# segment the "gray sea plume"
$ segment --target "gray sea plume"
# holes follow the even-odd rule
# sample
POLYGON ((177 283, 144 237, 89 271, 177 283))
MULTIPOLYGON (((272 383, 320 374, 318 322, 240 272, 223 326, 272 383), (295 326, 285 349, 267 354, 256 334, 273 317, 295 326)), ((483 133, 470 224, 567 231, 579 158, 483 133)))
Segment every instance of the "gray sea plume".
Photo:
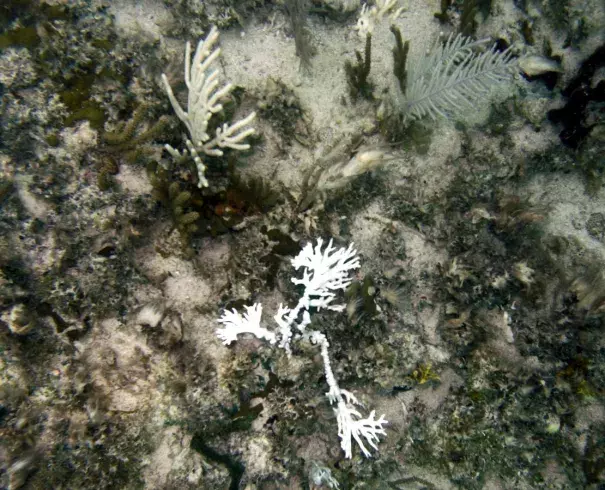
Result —
POLYGON ((401 104, 405 122, 429 116, 434 120, 439 116, 448 117, 454 113, 460 113, 472 108, 482 99, 488 96, 491 89, 495 84, 509 81, 515 60, 509 48, 503 52, 497 51, 495 46, 485 51, 478 51, 488 40, 475 41, 460 34, 454 36, 453 33, 443 45, 439 40, 427 55, 418 57, 410 63, 406 87, 401 104))

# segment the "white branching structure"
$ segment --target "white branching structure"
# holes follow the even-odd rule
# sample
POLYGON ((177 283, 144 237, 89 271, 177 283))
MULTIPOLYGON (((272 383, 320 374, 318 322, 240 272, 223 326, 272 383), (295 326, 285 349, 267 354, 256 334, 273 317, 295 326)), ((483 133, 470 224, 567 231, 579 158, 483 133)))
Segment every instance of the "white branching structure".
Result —
POLYGON ((205 176, 206 167, 202 161, 201 154, 212 156, 223 156, 223 148, 230 148, 236 150, 247 150, 250 146, 244 141, 246 137, 254 133, 254 129, 248 126, 256 116, 255 112, 232 124, 225 123, 222 127, 217 128, 213 139, 208 133, 208 124, 213 115, 219 112, 223 109, 221 102, 226 99, 233 88, 231 82, 219 87, 219 70, 212 67, 220 53, 220 48, 213 48, 219 36, 219 31, 213 26, 207 37, 199 42, 192 61, 190 43, 186 43, 185 56, 185 81, 188 91, 188 100, 186 112, 181 106, 175 96, 165 74, 162 74, 162 79, 171 104, 176 114, 187 128, 190 136, 186 141, 187 149, 180 152, 169 145, 164 146, 175 159, 188 154, 192 157, 197 167, 199 187, 208 187, 208 182, 205 176))
POLYGON ((380 22, 383 18, 388 15, 391 22, 395 21, 403 12, 407 10, 407 7, 399 5, 399 0, 375 0, 374 5, 369 7, 367 3, 363 5, 355 28, 358 32, 361 38, 364 40, 367 34, 372 34, 376 24, 380 22))
POLYGON ((252 306, 245 306, 246 312, 243 316, 235 310, 223 312, 223 315, 219 321, 226 327, 217 331, 218 336, 226 346, 237 339, 237 335, 243 333, 253 333, 257 338, 262 338, 274 345, 276 341, 276 337, 274 333, 260 326, 262 314, 262 305, 257 303, 252 306))
POLYGON ((309 242, 291 262, 296 270, 303 269, 302 278, 292 278, 292 283, 304 286, 304 292, 294 309, 280 305, 274 319, 278 327, 277 331, 271 331, 261 326, 262 307, 258 302, 251 307, 246 307, 246 312, 243 316, 236 311, 225 311, 219 320, 223 327, 217 330, 217 336, 227 345, 236 340, 238 334, 248 333, 278 345, 291 355, 291 344, 293 340, 307 340, 319 346, 324 365, 325 374, 329 390, 326 394, 330 403, 335 405, 334 411, 336 415, 341 446, 347 458, 352 458, 352 441, 355 440, 366 457, 371 455, 364 442, 377 450, 378 435, 387 435, 383 426, 387 424, 384 415, 377 419, 373 410, 367 418, 362 418, 361 413, 354 407, 361 405, 357 398, 351 393, 340 388, 332 370, 329 355, 329 342, 322 332, 306 329, 311 322, 309 311, 311 307, 336 311, 342 311, 346 306, 342 304, 334 304, 337 291, 346 289, 352 281, 349 272, 360 267, 359 260, 352 244, 347 248, 336 249, 330 240, 326 248, 322 250, 323 241, 319 238, 315 247, 309 242))

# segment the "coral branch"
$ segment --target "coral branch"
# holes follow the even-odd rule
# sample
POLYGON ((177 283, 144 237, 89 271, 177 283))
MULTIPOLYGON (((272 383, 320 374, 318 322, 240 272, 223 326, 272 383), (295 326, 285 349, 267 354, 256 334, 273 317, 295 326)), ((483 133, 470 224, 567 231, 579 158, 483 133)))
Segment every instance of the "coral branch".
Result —
POLYGON ((206 167, 203 163, 200 154, 205 154, 211 156, 223 156, 222 148, 229 148, 240 151, 249 149, 249 145, 243 140, 255 132, 253 128, 248 126, 257 115, 253 112, 246 117, 232 124, 225 123, 222 127, 216 128, 216 136, 211 140, 208 131, 208 124, 213 115, 223 109, 222 101, 228 97, 233 87, 232 83, 227 83, 219 88, 219 71, 212 68, 213 63, 217 60, 220 54, 220 48, 212 49, 219 36, 217 28, 213 27, 207 37, 199 42, 195 53, 191 61, 191 45, 187 42, 185 52, 185 83, 188 89, 187 112, 183 109, 176 98, 165 74, 161 74, 165 89, 176 115, 186 126, 190 136, 186 141, 187 149, 181 153, 166 144, 166 149, 174 157, 181 157, 190 154, 196 165, 198 176, 198 187, 208 187, 208 182, 205 176, 206 167))
POLYGON ((305 289, 304 295, 293 309, 280 305, 277 312, 273 317, 279 328, 275 333, 260 326, 262 311, 261 305, 257 303, 252 307, 246 307, 247 312, 242 316, 236 310, 224 312, 219 321, 225 327, 216 331, 218 336, 226 346, 234 341, 239 333, 251 333, 260 338, 266 338, 272 345, 279 341, 278 346, 286 351, 287 355, 291 356, 291 342, 295 339, 307 340, 320 347, 326 379, 329 389, 326 395, 331 404, 337 403, 335 409, 341 446, 347 458, 352 458, 352 440, 355 440, 366 457, 371 455, 364 442, 377 450, 378 435, 386 435, 383 426, 388 423, 383 416, 376 420, 374 411, 365 419, 353 406, 361 404, 353 394, 340 388, 332 370, 329 354, 329 343, 324 333, 306 329, 311 322, 309 311, 310 307, 323 308, 339 311, 345 306, 331 304, 336 296, 335 291, 346 289, 352 281, 348 272, 361 266, 352 244, 347 248, 335 249, 331 239, 326 248, 322 250, 323 241, 319 238, 315 246, 309 242, 291 262, 295 269, 303 268, 303 278, 292 278, 292 282, 303 285, 305 289))

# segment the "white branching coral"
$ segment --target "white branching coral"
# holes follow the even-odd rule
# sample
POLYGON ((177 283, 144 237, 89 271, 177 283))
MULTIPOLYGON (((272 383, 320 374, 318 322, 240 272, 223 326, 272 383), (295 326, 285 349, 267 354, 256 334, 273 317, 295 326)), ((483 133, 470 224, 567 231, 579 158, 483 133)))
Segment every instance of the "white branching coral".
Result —
POLYGON ((382 18, 388 14, 391 21, 393 21, 399 17, 407 8, 399 5, 399 0, 375 0, 375 5, 368 7, 368 3, 363 5, 355 28, 361 37, 365 39, 366 35, 372 33, 376 24, 382 20, 382 18))
POLYGON ((236 150, 247 150, 250 146, 244 141, 246 137, 254 133, 254 129, 248 126, 256 116, 255 112, 232 124, 225 123, 222 127, 217 128, 213 139, 208 133, 208 124, 213 115, 221 111, 223 107, 221 102, 225 100, 233 88, 231 82, 219 87, 219 71, 212 66, 219 56, 220 48, 212 48, 218 39, 219 33, 216 27, 212 27, 207 37, 199 42, 192 61, 190 42, 186 43, 185 56, 185 81, 188 91, 188 102, 186 112, 181 106, 175 96, 165 74, 161 75, 168 96, 175 113, 186 126, 190 136, 186 141, 187 149, 180 152, 169 145, 165 145, 166 150, 175 158, 179 158, 188 154, 194 159, 198 174, 198 184, 199 188, 209 186, 205 174, 206 167, 200 155, 223 156, 223 148, 230 148, 236 150))
POLYGON ((256 303, 252 306, 245 306, 247 312, 243 315, 235 310, 229 311, 225 311, 222 316, 218 321, 223 324, 225 328, 217 330, 217 336, 227 345, 236 340, 238 334, 246 333, 250 333, 259 338, 263 338, 273 344, 277 341, 274 333, 260 326, 262 314, 262 304, 256 303))
POLYGON ((332 370, 329 355, 329 343, 326 336, 322 332, 306 329, 311 322, 309 310, 311 307, 342 311, 346 306, 338 304, 333 304, 338 290, 345 290, 352 282, 349 272, 360 267, 359 259, 352 244, 347 248, 336 248, 329 242, 326 248, 322 251, 323 241, 318 238, 316 246, 309 242, 291 262, 295 269, 303 269, 303 278, 292 278, 292 283, 304 286, 304 294, 293 309, 280 305, 274 319, 279 328, 273 332, 261 326, 262 306, 257 303, 251 307, 246 307, 246 312, 243 316, 236 311, 224 311, 219 321, 224 327, 217 330, 217 336, 227 345, 236 340, 239 334, 248 333, 267 340, 272 344, 276 343, 290 355, 292 340, 306 340, 320 347, 328 389, 326 395, 330 403, 335 405, 334 411, 336 415, 341 446, 347 458, 352 458, 352 441, 356 441, 365 457, 372 456, 364 442, 377 450, 378 435, 386 435, 384 427, 388 422, 384 419, 384 415, 376 419, 374 410, 365 419, 355 407, 361 405, 353 394, 340 388, 332 370))
POLYGON ((347 249, 343 248, 336 250, 331 240, 324 251, 321 250, 323 243, 322 239, 318 239, 315 247, 309 242, 291 262, 296 271, 303 267, 303 279, 293 278, 291 279, 294 284, 305 286, 305 292, 299 303, 307 311, 310 307, 325 308, 336 311, 342 311, 346 305, 330 305, 336 296, 334 291, 347 289, 352 280, 349 276, 349 271, 360 267, 360 263, 352 244, 347 249))

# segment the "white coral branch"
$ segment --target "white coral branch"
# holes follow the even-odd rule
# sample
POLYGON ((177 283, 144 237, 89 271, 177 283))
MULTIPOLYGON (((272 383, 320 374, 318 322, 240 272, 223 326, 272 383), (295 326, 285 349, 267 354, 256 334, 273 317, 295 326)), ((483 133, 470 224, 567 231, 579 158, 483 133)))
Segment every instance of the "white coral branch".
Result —
POLYGON ((259 338, 265 339, 273 345, 277 340, 276 335, 272 332, 265 328, 260 326, 262 314, 262 304, 256 303, 252 306, 245 306, 246 312, 243 316, 234 309, 231 311, 225 310, 217 322, 224 324, 224 328, 218 329, 216 331, 217 336, 221 339, 224 344, 227 345, 236 340, 238 335, 248 333, 252 334, 259 338))
POLYGON ((344 310, 344 305, 330 305, 336 296, 334 291, 346 289, 352 281, 349 275, 349 271, 361 267, 357 253, 352 244, 347 248, 341 248, 337 250, 332 245, 331 239, 325 250, 321 250, 323 243, 323 239, 318 239, 315 247, 310 243, 292 260, 292 264, 295 269, 304 268, 302 279, 295 278, 291 279, 293 283, 303 285, 305 289, 305 294, 301 300, 306 310, 312 307, 330 309, 336 311, 344 310))
POLYGON ((217 128, 215 137, 211 139, 208 133, 208 124, 213 115, 223 109, 222 101, 228 97, 233 88, 232 83, 227 83, 220 87, 219 76, 219 70, 211 67, 220 55, 220 48, 213 49, 219 37, 219 31, 213 26, 207 37, 199 42, 192 61, 190 43, 186 43, 185 56, 185 83, 188 89, 187 112, 183 109, 174 94, 166 75, 162 73, 162 81, 172 106, 177 116, 186 126, 190 136, 187 142, 188 149, 181 153, 166 144, 166 148, 174 157, 190 154, 194 160, 198 171, 198 187, 208 187, 208 182, 205 177, 205 171, 206 167, 201 160, 200 153, 212 156, 223 156, 222 148, 229 148, 240 151, 249 149, 249 145, 245 143, 244 139, 256 131, 248 125, 255 119, 255 112, 232 124, 225 123, 222 127, 217 128))
POLYGON ((399 18, 403 12, 407 10, 407 7, 403 6, 398 6, 398 0, 376 0, 375 5, 368 7, 368 3, 363 5, 355 28, 358 32, 361 38, 365 38, 367 34, 372 34, 373 31, 377 23, 381 21, 386 15, 390 14, 389 17, 392 22, 399 18))
POLYGON ((331 404, 336 402, 337 406, 334 410, 337 418, 338 428, 338 434, 341 440, 341 447, 345 453, 345 457, 352 458, 352 438, 356 441, 365 456, 370 458, 371 454, 364 444, 362 438, 374 449, 378 449, 376 444, 379 440, 378 435, 386 435, 383 425, 388 424, 383 415, 375 421, 375 410, 366 418, 361 418, 361 414, 352 407, 356 405, 361 405, 353 393, 340 388, 332 371, 328 350, 329 344, 324 334, 316 331, 311 333, 309 337, 311 341, 320 345, 322 358, 324 363, 324 369, 329 390, 326 394, 331 404))
POLYGON ((218 148, 229 148, 242 151, 250 149, 250 145, 246 143, 242 143, 247 136, 254 134, 255 130, 248 126, 254 119, 256 114, 253 112, 243 119, 231 125, 225 123, 222 128, 216 128, 216 137, 203 146, 205 154, 216 156, 222 156, 223 152, 218 148))
POLYGON ((341 399, 338 403, 337 407, 334 411, 337 417, 338 429, 338 434, 341 440, 341 446, 347 458, 352 458, 352 438, 356 441, 365 456, 370 458, 371 454, 364 444, 363 438, 373 449, 378 450, 379 435, 386 435, 383 425, 388 423, 382 414, 379 419, 375 419, 375 412, 373 409, 367 418, 361 418, 361 414, 351 406, 341 399))
POLYGON ((294 309, 280 304, 277 312, 273 317, 279 328, 275 333, 260 326, 262 311, 262 307, 258 303, 251 307, 246 307, 247 312, 242 316, 236 310, 223 312, 223 316, 218 320, 226 327, 216 331, 218 336, 226 345, 234 341, 239 333, 251 333, 260 338, 264 338, 273 344, 279 341, 278 346, 286 351, 287 355, 291 355, 291 343, 293 338, 303 338, 319 346, 324 366, 324 370, 329 390, 326 394, 330 403, 336 405, 335 411, 338 424, 338 434, 341 440, 341 446, 347 458, 352 458, 352 441, 355 440, 366 457, 371 455, 364 443, 377 450, 378 435, 386 435, 383 426, 388 423, 383 416, 376 420, 374 411, 366 418, 362 418, 361 414, 353 407, 360 404, 354 394, 340 388, 332 370, 329 354, 329 342, 323 333, 307 329, 311 321, 309 311, 310 306, 338 310, 345 306, 331 304, 335 297, 335 290, 346 289, 352 280, 349 276, 350 271, 360 266, 359 259, 352 244, 347 248, 335 249, 331 239, 326 248, 322 251, 323 241, 319 238, 315 246, 310 243, 292 260, 292 264, 296 269, 303 268, 303 279, 291 278, 295 284, 302 284, 306 290, 294 309))

